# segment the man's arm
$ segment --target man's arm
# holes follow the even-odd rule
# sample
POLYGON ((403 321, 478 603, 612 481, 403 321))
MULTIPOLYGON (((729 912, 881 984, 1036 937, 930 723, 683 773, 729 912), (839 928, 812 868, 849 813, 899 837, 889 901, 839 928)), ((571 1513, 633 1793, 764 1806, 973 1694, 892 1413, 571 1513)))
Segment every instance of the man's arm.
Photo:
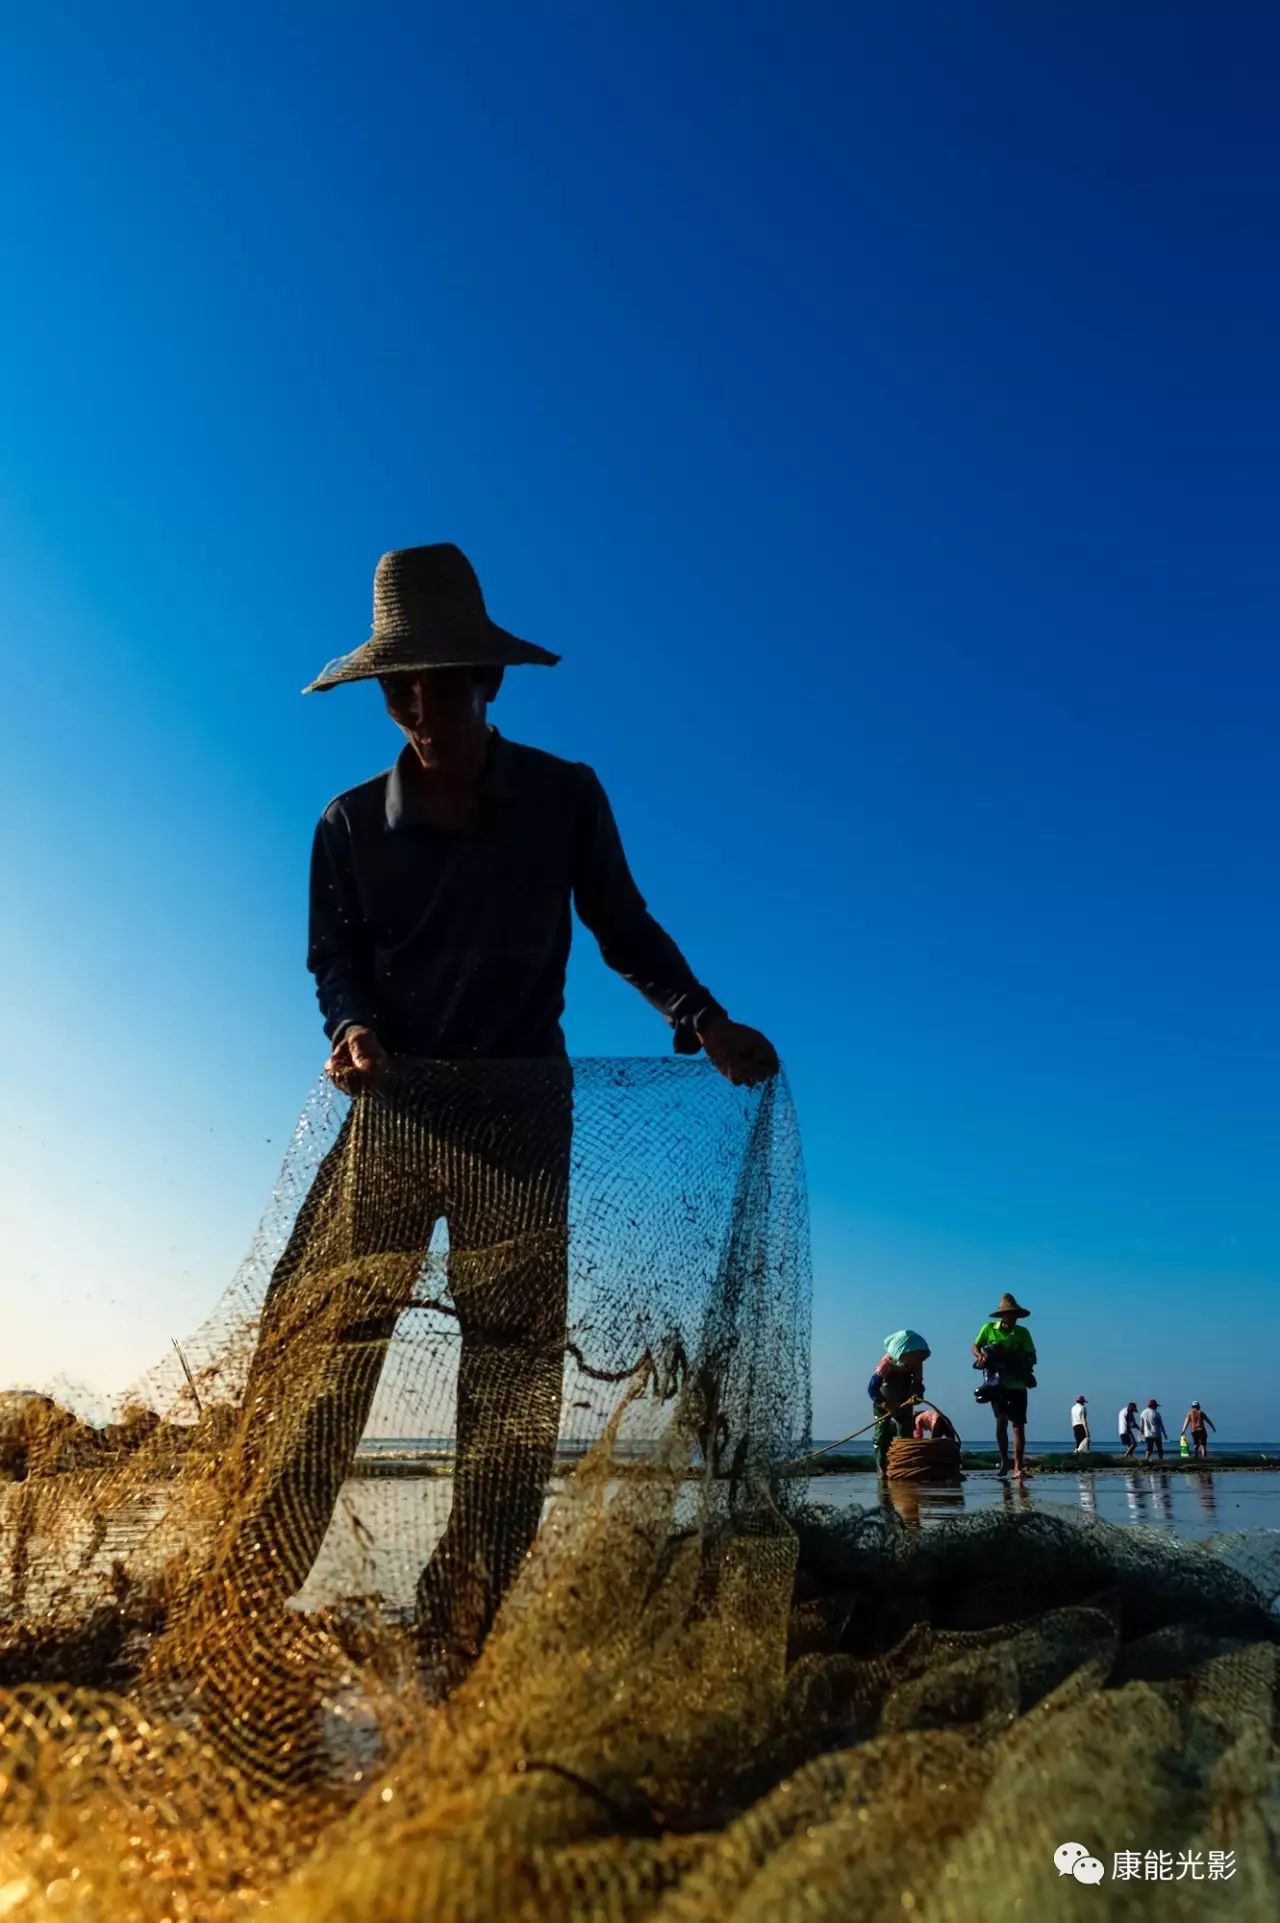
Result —
POLYGON ((697 1053, 699 1027, 723 1010, 707 988, 700 984, 678 947, 649 911, 629 869, 609 802, 592 770, 582 768, 583 788, 578 819, 573 882, 575 905, 581 920, 597 939, 604 962, 630 982, 672 1023, 676 1053, 697 1053))
POLYGON ((348 833, 342 817, 327 811, 317 825, 312 848, 307 966, 314 978, 326 1036, 336 1043, 347 1028, 376 1026, 372 987, 372 937, 361 910, 351 862, 348 833))
POLYGON ((327 811, 316 827, 311 861, 308 967, 314 978, 325 1031, 334 1048, 325 1069, 336 1084, 350 1095, 376 1080, 387 1062, 376 1033, 372 978, 372 936, 361 910, 352 867, 346 825, 341 816, 327 811))
POLYGON ((681 951, 649 911, 629 869, 610 805, 594 772, 584 767, 574 855, 573 892, 578 915, 597 939, 604 962, 631 983, 673 1026, 675 1052, 693 1054, 703 1046, 716 1067, 734 1082, 754 1083, 776 1072, 779 1062, 770 1044, 756 1031, 730 1020, 722 1006, 697 979, 681 951))

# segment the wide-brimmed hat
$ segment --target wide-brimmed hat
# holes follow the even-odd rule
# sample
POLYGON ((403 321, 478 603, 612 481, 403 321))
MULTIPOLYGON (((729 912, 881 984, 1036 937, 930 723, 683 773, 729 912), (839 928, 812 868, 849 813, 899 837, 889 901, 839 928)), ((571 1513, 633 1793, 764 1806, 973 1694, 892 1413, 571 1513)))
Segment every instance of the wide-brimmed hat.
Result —
POLYGON ((1014 1296, 1006 1292, 1000 1299, 998 1306, 989 1313, 990 1319, 995 1319, 1003 1314, 1010 1313, 1017 1317, 1021 1318, 1029 1316, 1031 1312, 1026 1308, 1019 1305, 1014 1296))
POLYGON ((488 668, 521 665, 555 665, 560 656, 512 634, 489 618, 477 574, 463 553, 453 543, 440 543, 387 552, 379 561, 374 575, 372 632, 370 638, 354 651, 332 660, 302 692, 324 691, 344 683, 394 674, 450 667, 488 668))

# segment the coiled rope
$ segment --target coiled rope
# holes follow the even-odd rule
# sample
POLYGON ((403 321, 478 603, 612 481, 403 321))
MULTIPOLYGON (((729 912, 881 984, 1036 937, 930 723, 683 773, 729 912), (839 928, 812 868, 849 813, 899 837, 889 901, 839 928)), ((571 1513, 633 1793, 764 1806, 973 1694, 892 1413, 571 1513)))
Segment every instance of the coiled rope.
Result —
POLYGON ((886 1476, 892 1481, 936 1482, 940 1480, 958 1480, 961 1472, 961 1454, 959 1442, 950 1438, 918 1439, 895 1438, 890 1444, 886 1464, 886 1476))

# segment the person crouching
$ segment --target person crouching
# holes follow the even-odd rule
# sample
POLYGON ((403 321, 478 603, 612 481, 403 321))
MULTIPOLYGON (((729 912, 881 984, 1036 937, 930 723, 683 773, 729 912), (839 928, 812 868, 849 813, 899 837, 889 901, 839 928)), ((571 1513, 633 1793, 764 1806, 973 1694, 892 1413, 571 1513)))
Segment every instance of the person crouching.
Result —
POLYGON ((914 1436, 916 1440, 953 1441, 958 1443, 960 1439, 950 1419, 940 1411, 930 1407, 922 1410, 916 1417, 914 1428, 914 1436))

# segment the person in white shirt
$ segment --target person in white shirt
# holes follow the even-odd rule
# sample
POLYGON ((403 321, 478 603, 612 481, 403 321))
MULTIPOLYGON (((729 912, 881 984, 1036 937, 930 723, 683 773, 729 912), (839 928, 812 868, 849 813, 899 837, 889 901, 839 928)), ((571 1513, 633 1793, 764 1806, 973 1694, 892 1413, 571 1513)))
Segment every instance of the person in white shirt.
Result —
POLYGON ((1167 1431, 1156 1399, 1152 1398, 1142 1411, 1139 1420, 1140 1432, 1145 1445, 1145 1459, 1150 1460, 1153 1455, 1162 1459, 1163 1455, 1163 1442, 1167 1431))
POLYGON ((1091 1446, 1086 1397, 1080 1393, 1071 1409, 1070 1418, 1076 1453, 1088 1452, 1091 1446))
POLYGON ((1118 1435, 1124 1451, 1124 1456, 1131 1459, 1134 1455, 1139 1435, 1138 1414, 1136 1401, 1130 1401, 1118 1412, 1118 1435))

